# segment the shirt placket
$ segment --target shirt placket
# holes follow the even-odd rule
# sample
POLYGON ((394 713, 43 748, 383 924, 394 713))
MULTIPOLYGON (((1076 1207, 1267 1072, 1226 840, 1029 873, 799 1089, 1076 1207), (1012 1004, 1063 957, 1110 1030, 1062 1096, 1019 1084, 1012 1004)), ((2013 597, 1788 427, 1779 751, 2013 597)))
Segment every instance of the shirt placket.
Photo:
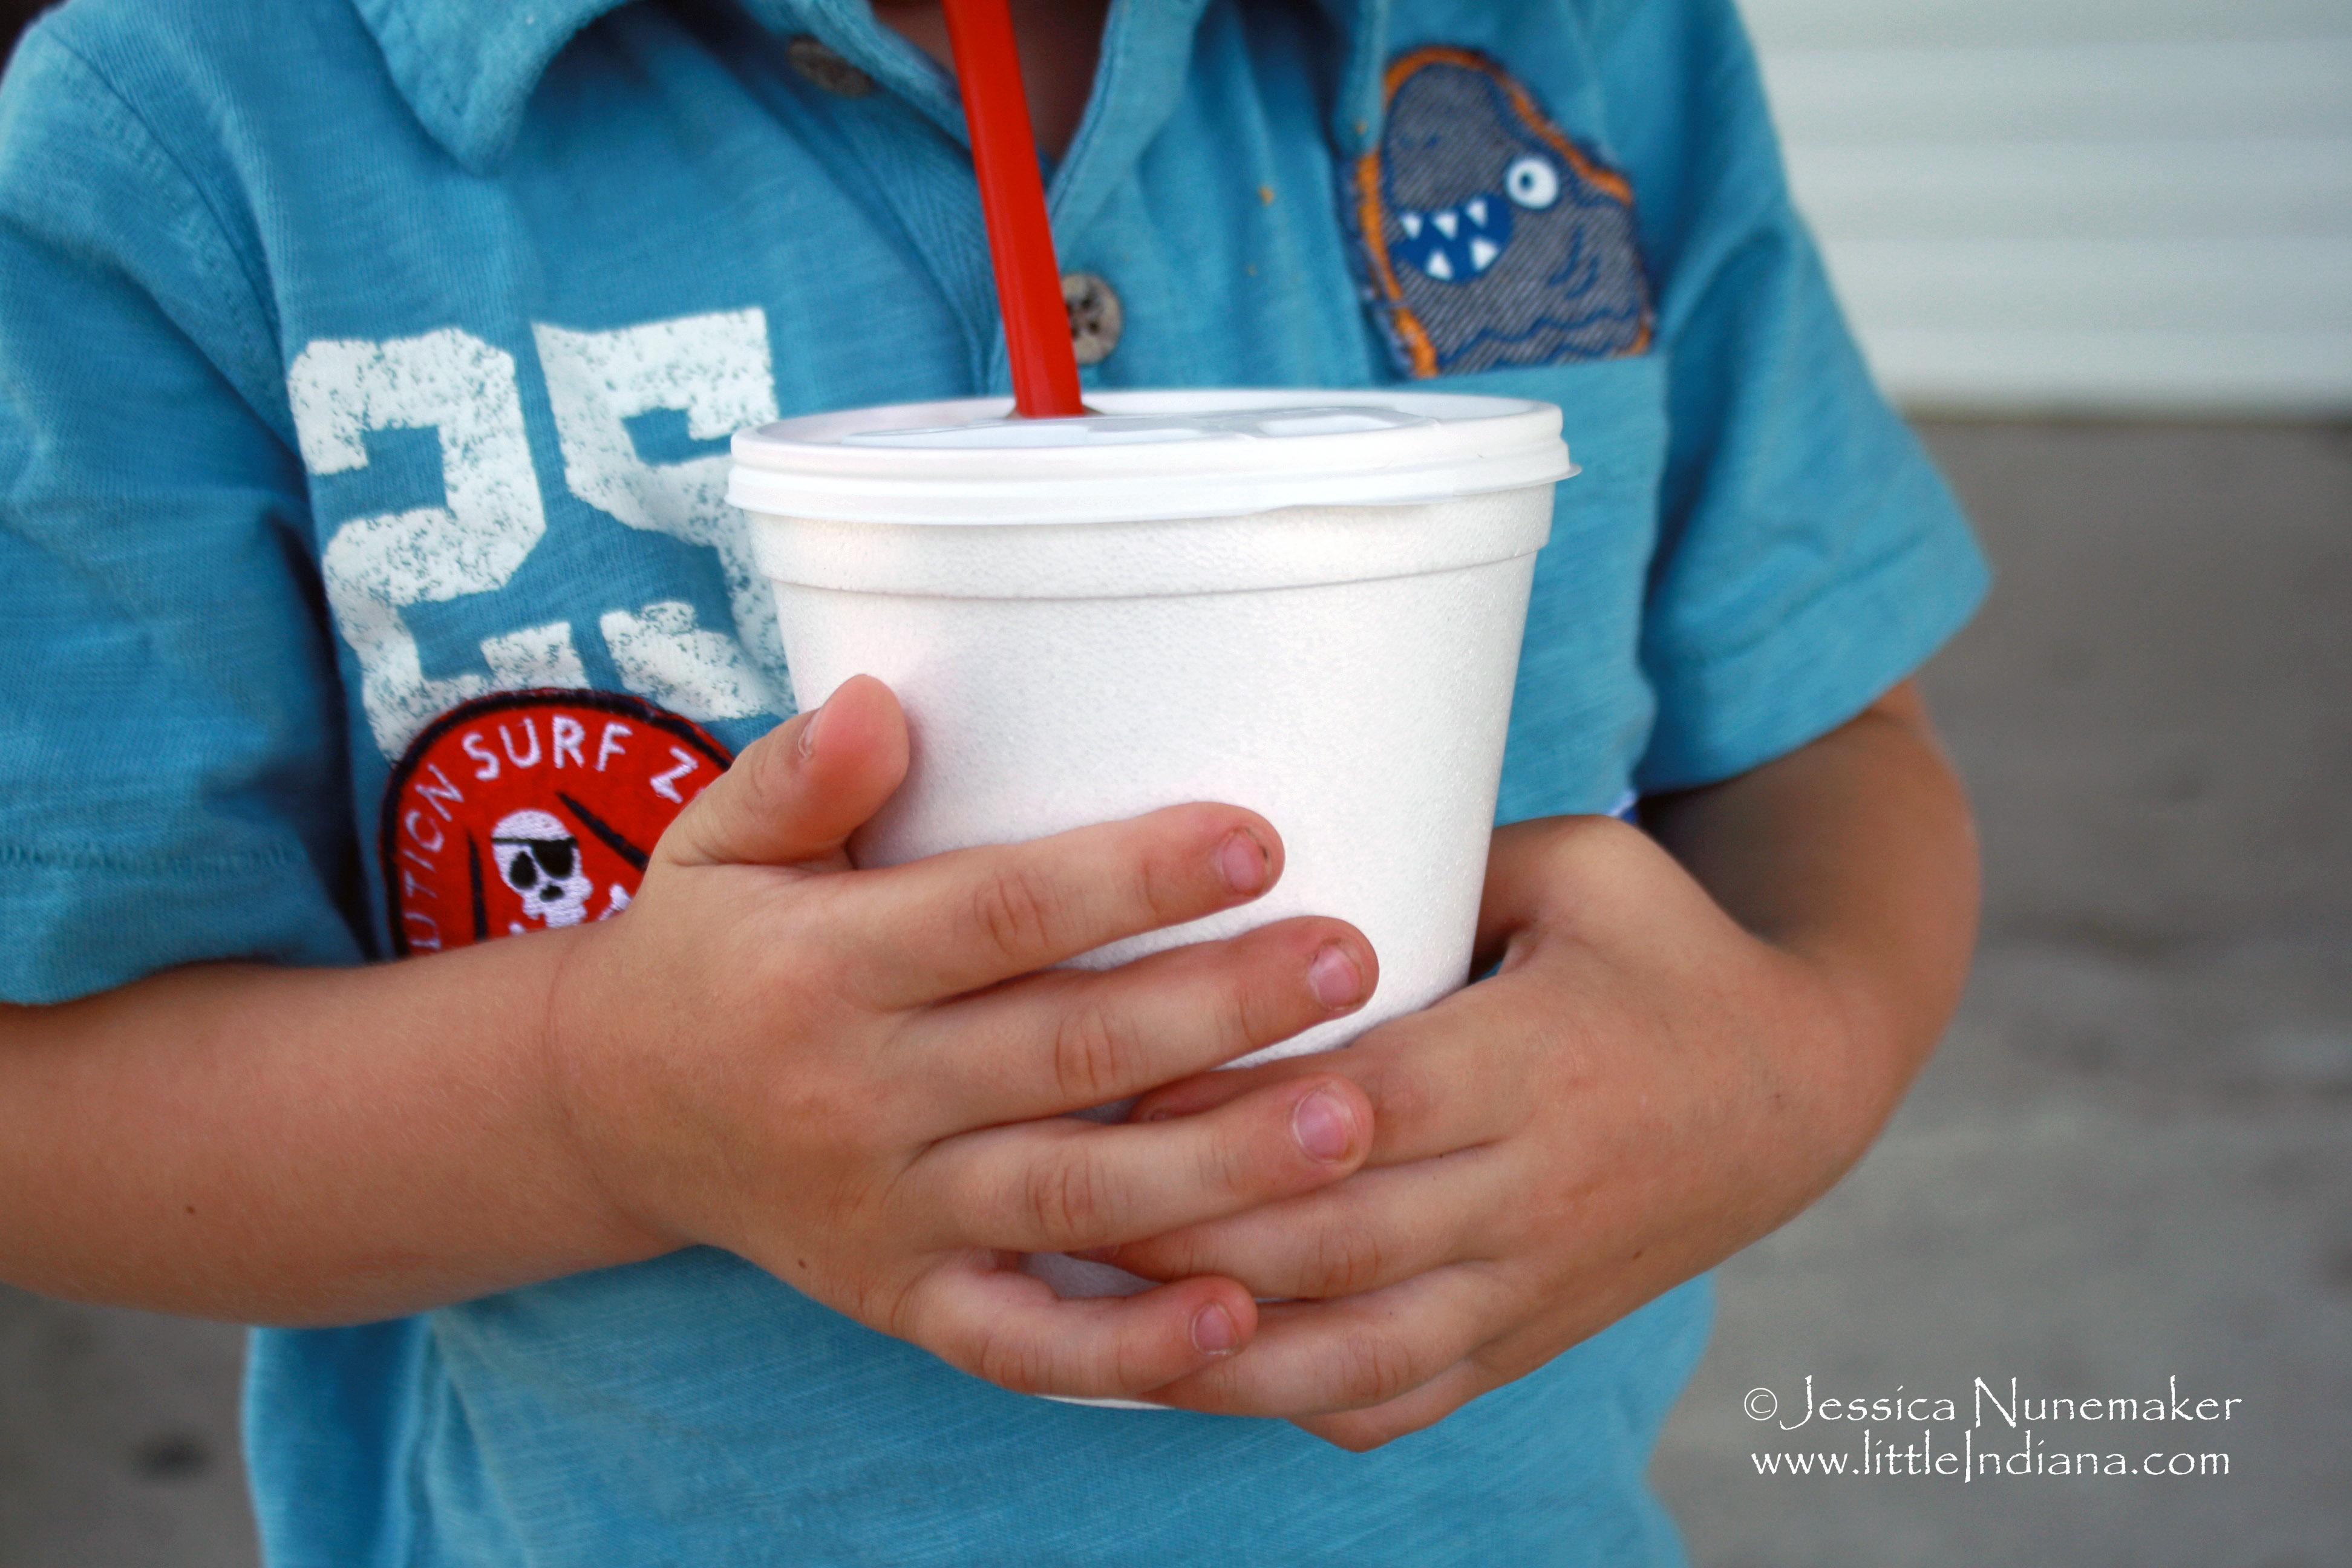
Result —
MULTIPOLYGON (((950 78, 918 48, 879 23, 866 0, 743 0, 753 15, 803 52, 794 69, 842 100, 835 118, 844 138, 965 326, 974 387, 1002 392, 1009 387, 1009 365, 961 107, 950 78)), ((1113 0, 1093 88, 1076 133, 1060 163, 1049 171, 1048 203, 1081 357, 1092 365, 1111 353, 1133 305, 1100 266, 1085 264, 1087 228, 1173 110, 1181 92, 1193 34, 1209 0, 1113 0)))

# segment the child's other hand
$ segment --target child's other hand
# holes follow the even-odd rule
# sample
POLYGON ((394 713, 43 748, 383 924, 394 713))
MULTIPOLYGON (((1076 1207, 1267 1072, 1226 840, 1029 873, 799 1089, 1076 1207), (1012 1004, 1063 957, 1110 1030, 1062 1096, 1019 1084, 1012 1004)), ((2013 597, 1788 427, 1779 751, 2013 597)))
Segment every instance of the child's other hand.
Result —
POLYGON ((1105 1247, 1200 1224, 1322 1187, 1355 1169, 1370 1145, 1371 1114, 1361 1091, 1333 1070, 1294 1072, 1181 1122, 1101 1126, 1061 1114, 1139 1093, 1239 1057, 1358 1006, 1376 977, 1369 943, 1343 922, 1298 918, 1103 972, 1039 971, 1106 942, 1250 901, 1279 877, 1282 849, 1265 820, 1230 805, 1188 805, 1020 846, 972 849, 885 870, 852 870, 843 844, 898 786, 908 756, 903 718, 886 687, 863 678, 755 744, 671 826, 626 913, 581 935, 549 1007, 551 1090, 587 1169, 621 1212, 658 1239, 726 1247, 838 1310, 1012 1389, 1085 1396, 1136 1395, 1195 1372, 1247 1343, 1258 1323, 1249 1289, 1202 1270, 1130 1299, 1064 1302, 1013 1267, 1016 1253, 1105 1247))
POLYGON ((1200 1078, 1144 1098, 1135 1118, 1202 1115, 1336 1068, 1360 1084, 1375 1111, 1375 1142, 1364 1171, 1339 1185, 1119 1249, 1113 1261, 1157 1279, 1212 1273, 1238 1279, 1262 1296, 1301 1299, 1263 1307, 1256 1340, 1245 1355, 1192 1375, 1154 1397, 1194 1410, 1289 1416, 1329 1441, 1361 1449, 1423 1427, 1520 1375, 1770 1230, 1825 1189, 1864 1147, 1885 1109, 1865 1102, 1886 1073, 1856 1071, 1841 999, 1821 969, 1743 931, 1666 851, 1636 829, 1605 817, 1565 817, 1517 825, 1496 834, 1481 921, 1481 962, 1502 958, 1498 973, 1429 1010, 1378 1027, 1344 1052, 1200 1078))

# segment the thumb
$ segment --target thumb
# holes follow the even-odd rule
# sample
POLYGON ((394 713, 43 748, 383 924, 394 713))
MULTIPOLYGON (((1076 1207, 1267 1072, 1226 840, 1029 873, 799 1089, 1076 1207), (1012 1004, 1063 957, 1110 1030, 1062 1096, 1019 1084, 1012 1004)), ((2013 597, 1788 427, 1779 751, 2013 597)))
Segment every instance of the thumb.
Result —
POLYGON ((875 678, 856 675, 842 684, 823 705, 780 726, 744 750, 726 773, 712 784, 674 821, 656 848, 655 858, 683 866, 733 864, 792 865, 833 856, 894 792, 908 770, 908 742, 903 712, 890 689, 875 678))

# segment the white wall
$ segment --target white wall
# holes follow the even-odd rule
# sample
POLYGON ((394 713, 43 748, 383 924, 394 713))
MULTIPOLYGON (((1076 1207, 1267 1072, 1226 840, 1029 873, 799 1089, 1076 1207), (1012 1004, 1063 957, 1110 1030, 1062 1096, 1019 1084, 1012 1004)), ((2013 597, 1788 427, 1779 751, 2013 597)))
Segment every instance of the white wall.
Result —
POLYGON ((1842 294, 1885 384, 1916 408, 1995 412, 2352 414, 2352 0, 1742 0, 1760 47, 1799 200, 1816 226, 1842 294))

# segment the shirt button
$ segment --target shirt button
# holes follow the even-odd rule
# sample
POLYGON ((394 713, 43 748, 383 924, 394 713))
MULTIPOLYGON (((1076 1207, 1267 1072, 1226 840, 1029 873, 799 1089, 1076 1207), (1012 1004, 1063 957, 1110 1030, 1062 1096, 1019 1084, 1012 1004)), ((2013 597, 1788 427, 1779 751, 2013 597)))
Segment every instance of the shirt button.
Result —
POLYGON ((812 35, 793 36, 787 47, 788 61, 798 75, 824 90, 847 98, 864 97, 874 91, 876 85, 871 76, 812 35))
POLYGON ((1066 275, 1061 281, 1075 356, 1079 366, 1093 366, 1107 358, 1118 345, 1123 328, 1123 308, 1117 293, 1107 280, 1094 273, 1080 271, 1066 275))

